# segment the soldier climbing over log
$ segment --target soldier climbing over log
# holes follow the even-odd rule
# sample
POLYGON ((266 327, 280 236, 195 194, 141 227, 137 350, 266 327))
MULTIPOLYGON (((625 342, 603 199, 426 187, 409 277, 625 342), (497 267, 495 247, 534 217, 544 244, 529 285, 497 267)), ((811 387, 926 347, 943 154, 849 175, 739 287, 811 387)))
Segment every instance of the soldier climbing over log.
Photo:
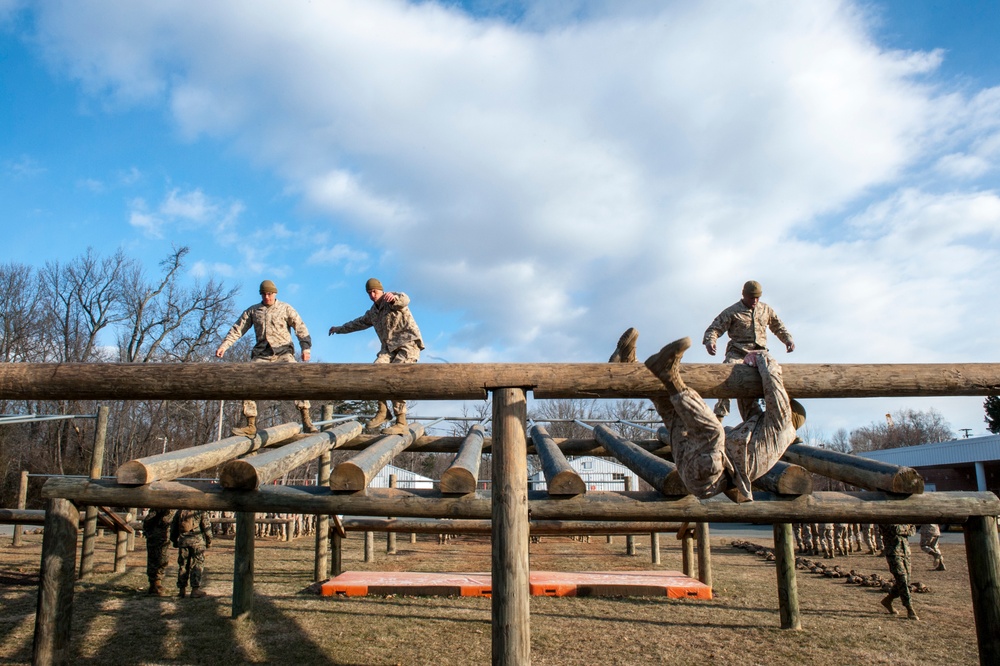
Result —
POLYGON ((765 409, 751 404, 749 417, 734 428, 725 428, 700 396, 686 385, 680 377, 680 361, 683 354, 691 345, 690 338, 685 337, 668 345, 645 361, 645 365, 662 381, 670 398, 655 397, 651 399, 666 427, 678 472, 687 490, 699 498, 708 498, 722 491, 735 502, 752 502, 751 483, 768 472, 796 438, 796 430, 805 423, 805 410, 797 401, 789 399, 783 385, 780 365, 767 351, 751 350, 743 360, 744 364, 757 369, 763 385, 765 409))

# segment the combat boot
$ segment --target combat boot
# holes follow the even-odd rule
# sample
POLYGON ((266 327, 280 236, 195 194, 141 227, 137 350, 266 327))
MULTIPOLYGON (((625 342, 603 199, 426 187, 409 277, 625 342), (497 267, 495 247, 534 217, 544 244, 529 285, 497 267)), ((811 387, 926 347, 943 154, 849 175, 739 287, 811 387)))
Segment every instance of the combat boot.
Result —
POLYGON ((302 429, 304 433, 316 433, 320 430, 312 423, 308 408, 302 407, 298 409, 301 413, 302 429))
POLYGON ((638 331, 634 328, 629 328, 623 333, 618 342, 615 350, 609 359, 610 363, 632 363, 636 362, 636 343, 638 335, 638 331))
POLYGON ((892 595, 888 595, 882 599, 880 603, 884 606, 890 615, 896 615, 897 611, 893 607, 892 602, 894 598, 892 595))
POLYGON ((179 590, 179 598, 185 598, 187 594, 186 589, 186 587, 180 587, 179 590))
POLYGON ((153 581, 150 585, 148 592, 149 595, 160 596, 164 596, 165 593, 160 582, 158 581, 153 581))
POLYGON ((257 432, 256 422, 257 416, 247 416, 247 425, 242 428, 233 428, 232 431, 233 435, 238 436, 244 436, 252 439, 256 436, 257 432))
POLYGON ((392 434, 404 434, 408 432, 408 422, 406 416, 405 402, 394 403, 394 409, 396 414, 394 425, 389 428, 387 428, 385 432, 392 434))
POLYGON ((202 598, 207 596, 207 593, 202 589, 198 587, 193 587, 191 593, 191 598, 202 598))
POLYGON ((907 619, 916 621, 920 619, 919 618, 912 606, 907 606, 907 619))
POLYGON ((946 569, 945 565, 943 561, 943 556, 937 558, 937 562, 934 571, 945 571, 946 569))
POLYGON ((679 394, 687 388, 685 383, 681 380, 679 371, 680 361, 683 354, 691 345, 691 339, 686 337, 668 344, 657 353, 646 360, 645 364, 660 380, 671 395, 679 394))
POLYGON ((373 418, 366 423, 366 428, 375 428, 388 421, 388 405, 386 401, 378 401, 378 408, 376 413, 373 418))

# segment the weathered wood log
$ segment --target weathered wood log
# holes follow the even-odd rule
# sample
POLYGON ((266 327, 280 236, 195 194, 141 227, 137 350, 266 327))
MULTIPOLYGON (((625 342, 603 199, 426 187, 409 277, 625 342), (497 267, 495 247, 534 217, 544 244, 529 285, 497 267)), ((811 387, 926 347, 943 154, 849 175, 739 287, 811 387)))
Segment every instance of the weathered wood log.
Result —
POLYGON ((410 423, 405 434, 392 434, 386 435, 352 458, 337 465, 329 476, 329 488, 335 491, 363 491, 383 467, 396 455, 403 451, 417 438, 423 433, 423 425, 410 423))
MULTIPOLYGON (((94 556, 97 534, 97 507, 90 506, 85 509, 85 521, 81 549, 79 574, 82 579, 92 573, 94 564, 94 556)), ((100 479, 102 475, 109 409, 106 405, 98 408, 91 462, 89 475, 91 479, 100 479)))
MULTIPOLYGON (((493 492, 490 504, 490 516, 494 527, 492 543, 492 665, 497 666, 517 666, 530 663, 529 523, 527 479, 527 446, 524 429, 527 412, 525 391, 521 389, 503 388, 493 392, 493 429, 495 449, 493 456, 493 492)), ((578 496, 569 500, 561 499, 552 501, 567 501, 580 500, 586 496, 578 496)))
POLYGON ((479 473, 485 436, 485 428, 479 424, 475 424, 470 428, 450 466, 442 473, 440 481, 440 489, 443 494, 467 494, 475 491, 479 473))
POLYGON ((36 610, 32 662, 37 665, 44 664, 65 664, 72 663, 70 651, 71 627, 78 526, 82 516, 72 502, 56 498, 48 500, 43 539, 39 589, 36 610))
POLYGON ((363 428, 357 420, 340 424, 331 430, 323 431, 256 455, 229 461, 223 465, 219 477, 220 483, 224 488, 238 490, 255 490, 261 486, 308 462, 317 458, 360 434, 363 428))
MULTIPOLYGON (((28 470, 22 470, 20 477, 17 505, 17 509, 22 510, 26 508, 28 485, 28 470)), ((23 529, 21 524, 15 524, 13 531, 12 547, 20 547, 22 544, 22 537, 23 529)))
MULTIPOLYGON (((408 452, 427 453, 455 453, 459 451, 466 438, 453 436, 425 436, 419 438, 407 448, 408 452)), ((596 439, 560 438, 556 437, 552 439, 564 454, 578 456, 584 455, 607 456, 611 455, 596 439)), ((633 441, 638 446, 661 457, 670 457, 670 447, 657 439, 633 441)), ((344 445, 340 450, 363 450, 382 435, 362 435, 344 445)), ((482 453, 492 453, 492 439, 484 436, 482 453)), ((528 454, 536 454, 533 443, 528 441, 528 454)))
MULTIPOLYGON (((485 535, 493 533, 491 520, 465 519, 389 518, 370 518, 351 516, 344 518, 344 527, 346 531, 407 532, 430 534, 458 534, 485 535)), ((529 520, 530 533, 537 536, 614 535, 655 533, 676 531, 681 525, 676 522, 665 522, 585 521, 529 520)))
POLYGON ((813 482, 812 475, 805 468, 779 460, 764 476, 753 481, 753 487, 761 491, 790 495, 805 495, 813 492, 813 482))
POLYGON ((674 464, 666 461, 637 446, 607 426, 599 425, 594 428, 595 438, 620 462, 662 494, 669 496, 680 496, 689 494, 678 474, 674 464))
POLYGON ((236 513, 236 535, 234 545, 234 569, 231 617, 235 619, 247 618, 253 611, 255 574, 254 570, 255 548, 255 512, 249 512, 241 511, 236 513))
POLYGON ((1000 542, 998 538, 996 519, 988 516, 970 517, 965 527, 965 543, 980 660, 981 665, 1000 664, 1000 574, 1000 542))
POLYGON ((787 523, 773 524, 774 549, 777 579, 780 624, 782 629, 801 630, 801 620, 797 589, 794 547, 794 543, 791 525, 787 523))
POLYGON ((25 525, 43 525, 45 520, 45 510, 14 509, 0 508, 0 524, 25 525))
POLYGON ((915 494, 924 492, 924 480, 914 468, 898 466, 857 456, 810 446, 797 442, 789 446, 782 458, 786 462, 799 465, 812 472, 862 488, 902 494, 915 494))
POLYGON ((658 566, 661 562, 660 549, 660 534, 657 532, 651 532, 650 535, 651 563, 658 566))
POLYGON ((697 544, 698 578, 702 583, 711 588, 713 585, 713 581, 711 561, 711 549, 709 525, 707 522, 697 522, 695 525, 695 539, 697 544))
MULTIPOLYGON (((518 385, 534 392, 535 398, 637 398, 668 395, 662 383, 641 364, 578 363, 512 364, 244 364, 214 363, 142 364, 95 363, 91 364, 51 364, 13 363, 0 365, 0 400, 97 399, 240 399, 248 394, 260 399, 368 400, 373 399, 469 400, 486 398, 489 388, 518 385)), ((984 396, 1000 391, 1000 364, 783 364, 784 387, 799 399, 854 397, 984 396)), ((760 397, 763 393, 758 372, 748 366, 717 364, 681 364, 681 375, 686 384, 706 398, 760 397)))
POLYGON ((140 485, 152 483, 156 481, 167 481, 202 471, 224 463, 229 460, 284 441, 301 432, 301 425, 296 423, 286 423, 258 431, 256 438, 251 439, 243 436, 235 436, 197 446, 190 447, 126 462, 116 471, 118 483, 126 485, 140 485))
MULTIPOLYGON (((545 492, 528 492, 532 518, 539 520, 616 520, 757 523, 794 522, 893 523, 963 523, 972 515, 1000 515, 1000 498, 989 492, 939 492, 905 496, 876 492, 819 492, 799 497, 754 493, 756 501, 737 505, 722 496, 700 501, 692 496, 669 499, 654 491, 627 493, 603 492, 570 498, 550 499, 545 492)), ((368 489, 367 494, 338 494, 323 486, 290 486, 268 485, 255 492, 232 492, 208 482, 162 482, 136 487, 120 486, 109 480, 52 477, 42 487, 42 498, 66 498, 78 504, 234 511, 246 511, 439 518, 490 518, 492 493, 486 490, 460 497, 444 497, 435 489, 368 489)))
MULTIPOLYGON (((314 569, 314 581, 318 582, 326 580, 329 572, 329 559, 330 543, 329 532, 330 520, 329 516, 320 514, 316 518, 314 569)), ((318 479, 328 479, 331 469, 331 456, 329 450, 321 453, 319 458, 318 479)), ((321 411, 321 421, 330 421, 333 417, 333 404, 324 404, 321 411)), ((324 431, 332 429, 328 426, 323 426, 324 431)))
POLYGON ((551 496, 569 496, 586 494, 586 486, 577 471, 570 466, 565 457, 553 441, 544 426, 535 425, 530 428, 531 440, 534 444, 542 466, 542 470, 546 481, 546 492, 551 496))

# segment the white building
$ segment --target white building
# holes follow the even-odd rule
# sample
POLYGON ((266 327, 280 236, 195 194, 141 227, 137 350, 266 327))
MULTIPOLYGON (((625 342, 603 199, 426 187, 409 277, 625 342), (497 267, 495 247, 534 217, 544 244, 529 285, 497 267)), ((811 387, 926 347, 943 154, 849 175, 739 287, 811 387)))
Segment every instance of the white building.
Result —
POLYGON ((382 468, 369 484, 369 488, 389 488, 389 475, 396 475, 396 487, 403 489, 420 489, 424 488, 429 489, 433 488, 434 483, 432 479, 390 464, 382 468))
MULTIPOLYGON (((586 485, 587 491, 624 491, 626 478, 631 478, 631 489, 639 490, 639 480, 636 474, 620 463, 609 459, 591 456, 582 456, 568 461, 569 465, 580 475, 586 485)), ((543 471, 540 470, 528 478, 528 490, 546 490, 547 486, 543 471)))

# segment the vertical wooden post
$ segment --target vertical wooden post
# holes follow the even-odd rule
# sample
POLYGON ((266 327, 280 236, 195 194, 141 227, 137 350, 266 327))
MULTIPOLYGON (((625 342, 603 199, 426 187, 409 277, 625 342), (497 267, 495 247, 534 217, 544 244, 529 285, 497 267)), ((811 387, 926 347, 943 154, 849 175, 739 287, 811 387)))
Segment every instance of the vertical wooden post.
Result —
MULTIPOLYGON (((629 533, 626 537, 626 552, 628 556, 634 556, 637 554, 636 547, 636 540, 635 535, 629 533)), ((624 480, 624 490, 627 492, 632 490, 632 480, 631 476, 626 476, 624 480)))
POLYGON ((234 552, 234 567, 232 613, 232 619, 247 618, 252 611, 254 592, 255 519, 256 513, 240 511, 235 514, 236 524, 236 530, 234 552))
POLYGON ((660 533, 653 532, 650 536, 651 562, 656 565, 661 564, 660 547, 660 533))
POLYGON ((685 528, 682 537, 682 561, 683 573, 690 578, 694 578, 696 574, 694 546, 694 540, 691 529, 685 528))
POLYGON ((792 531, 792 525, 789 523, 773 524, 775 562, 776 566, 780 622, 782 629, 801 630, 801 622, 796 580, 794 542, 792 531))
MULTIPOLYGON (((135 549, 135 530, 127 533, 127 551, 132 553, 135 549)), ((130 514, 129 523, 138 516, 138 508, 133 507, 128 509, 127 513, 130 514)))
POLYGON ((527 413, 524 389, 501 388, 493 390, 493 413, 492 576, 492 660, 493 666, 526 666, 530 664, 529 527, 527 492, 527 446, 525 428, 527 413))
POLYGON ((374 552, 374 533, 370 531, 367 531, 363 534, 365 535, 364 554, 364 562, 371 563, 375 561, 374 552))
MULTIPOLYGON (((115 531, 116 541, 116 546, 113 573, 124 573, 127 569, 128 543, 128 538, 131 533, 123 529, 119 529, 115 531)), ((129 523, 133 520, 134 516, 131 512, 125 514, 125 522, 129 523)))
POLYGON ((410 533, 410 543, 412 544, 416 544, 417 542, 417 534, 415 533, 410 533))
MULTIPOLYGON (((26 509, 26 505, 28 486, 28 482, 29 474, 27 470, 22 470, 20 477, 17 505, 17 509, 26 509)), ((22 542, 23 526, 19 524, 14 526, 13 533, 13 537, 12 546, 17 547, 22 546, 22 542)), ((75 563, 75 554, 74 556, 74 565, 75 563)))
MULTIPOLYGON (((391 531, 387 532, 387 541, 386 554, 393 555, 397 553, 396 542, 396 533, 391 531)), ((389 488, 397 488, 397 474, 389 474, 389 488)))
POLYGON ((711 551, 710 544, 709 526, 708 523, 700 522, 696 524, 696 534, 698 553, 698 579, 708 587, 712 587, 711 551))
MULTIPOLYGON (((331 522, 329 515, 317 515, 316 520, 314 570, 314 580, 318 582, 328 579, 329 571, 330 530, 331 522)), ((327 451, 320 456, 318 466, 318 473, 319 483, 328 483, 330 475, 331 453, 327 451)), ((332 420, 333 410, 333 404, 324 404, 321 411, 321 420, 326 421, 332 420)))
MULTIPOLYGON (((87 506, 85 510, 85 521, 81 553, 80 570, 80 578, 84 578, 93 571, 97 531, 97 522, 98 508, 93 506, 87 506)), ((89 478, 93 480, 99 480, 102 474, 109 410, 108 406, 99 406, 95 428, 95 436, 89 478)))
POLYGON ((970 516, 965 525, 965 542, 980 660, 981 665, 1000 664, 1000 582, 1000 541, 998 541, 997 524, 995 518, 990 516, 970 516))
POLYGON ((43 538, 39 590, 37 601, 32 661, 34 665, 62 664, 71 663, 69 648, 70 644, 77 536, 80 518, 79 511, 70 501, 63 499, 50 499, 47 504, 43 538))
POLYGON ((343 537, 334 529, 331 537, 332 547, 332 570, 331 575, 335 577, 340 575, 342 572, 342 549, 343 537))

